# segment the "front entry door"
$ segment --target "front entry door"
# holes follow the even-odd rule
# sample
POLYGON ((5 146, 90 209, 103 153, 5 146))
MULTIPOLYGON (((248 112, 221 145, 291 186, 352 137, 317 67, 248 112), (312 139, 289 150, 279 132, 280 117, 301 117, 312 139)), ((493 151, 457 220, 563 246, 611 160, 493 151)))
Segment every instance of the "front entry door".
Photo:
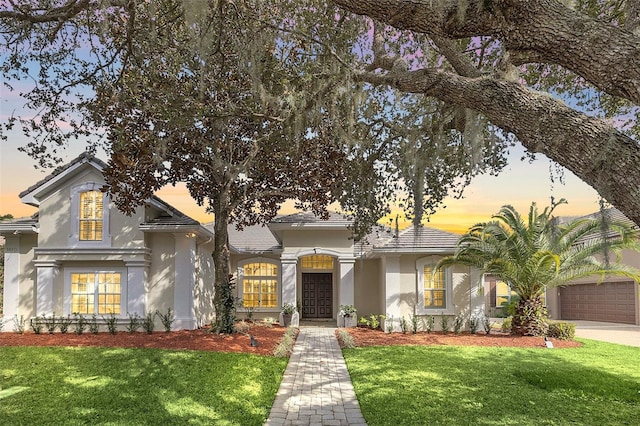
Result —
POLYGON ((303 318, 333 318, 332 309, 333 300, 332 293, 332 273, 302 273, 302 287, 303 301, 302 299, 303 318))

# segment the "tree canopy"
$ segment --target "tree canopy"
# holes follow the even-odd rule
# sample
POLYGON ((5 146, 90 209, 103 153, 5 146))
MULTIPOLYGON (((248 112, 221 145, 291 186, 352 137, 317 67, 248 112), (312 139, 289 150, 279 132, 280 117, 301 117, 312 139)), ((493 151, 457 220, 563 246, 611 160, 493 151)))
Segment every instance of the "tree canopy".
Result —
POLYGON ((363 1, 359 0, 333 0, 334 4, 354 13, 370 18, 378 39, 369 58, 354 66, 354 79, 378 86, 392 87, 402 92, 421 94, 477 111, 487 117, 490 123, 515 136, 532 153, 541 153, 570 170, 636 223, 640 225, 640 125, 638 118, 640 99, 640 6, 633 0, 528 0, 444 0, 425 2, 406 0, 363 1))
MULTIPOLYGON (((516 138, 531 153, 541 153, 572 171, 635 222, 640 224, 640 159, 638 109, 640 99, 639 6, 632 0, 443 0, 424 2, 405 0, 359 1, 230 1, 13 0, 0 10, 0 33, 3 38, 1 71, 10 83, 32 78, 34 89, 23 92, 28 107, 40 112, 34 117, 12 117, 2 125, 3 133, 19 123, 31 139, 25 150, 47 166, 53 152, 73 137, 103 139, 105 132, 86 112, 99 84, 124 81, 128 69, 144 57, 154 61, 156 34, 162 31, 172 8, 182 8, 190 20, 204 9, 234 8, 249 22, 277 32, 282 41, 263 48, 280 50, 288 55, 280 64, 294 69, 304 57, 309 60, 299 69, 298 82, 305 81, 309 90, 306 95, 283 86, 276 98, 261 97, 262 102, 289 104, 290 119, 282 127, 302 129, 311 116, 342 141, 345 158, 353 161, 340 197, 346 209, 369 223, 388 211, 389 194, 399 194, 410 215, 419 218, 441 205, 443 194, 459 194, 467 181, 480 172, 499 172, 509 145, 516 138)), ((276 67, 271 84, 292 83, 276 67)), ((231 27, 210 19, 211 34, 231 27)), ((255 43, 248 45, 244 56, 260 53, 255 43)), ((264 86, 253 85, 251 90, 264 91, 264 86)), ((253 84, 258 80, 248 73, 253 84)))

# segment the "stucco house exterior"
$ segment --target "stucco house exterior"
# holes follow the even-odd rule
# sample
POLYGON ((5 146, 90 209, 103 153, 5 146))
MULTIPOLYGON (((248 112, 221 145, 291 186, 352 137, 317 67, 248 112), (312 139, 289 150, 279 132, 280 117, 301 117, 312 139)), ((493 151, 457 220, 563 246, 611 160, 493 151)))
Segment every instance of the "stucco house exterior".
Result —
MULTIPOLYGON (((114 314, 125 324, 129 314, 143 315, 148 312, 173 310, 175 316, 174 329, 194 329, 213 320, 213 300, 212 225, 201 224, 156 197, 151 198, 131 216, 123 215, 100 190, 104 183, 102 173, 105 163, 87 154, 83 154, 19 194, 22 202, 39 207, 34 217, 0 222, 0 234, 6 239, 3 319, 7 325, 15 316, 67 315, 77 312, 87 316, 114 314)), ((237 298, 241 301, 238 316, 278 317, 285 302, 298 306, 300 320, 338 319, 340 305, 355 305, 359 315, 386 315, 397 331, 402 317, 408 320, 413 315, 480 315, 484 312, 483 275, 467 267, 451 267, 432 278, 430 269, 440 258, 453 252, 458 235, 426 227, 411 228, 398 232, 380 226, 364 241, 354 242, 348 220, 338 214, 331 214, 328 220, 321 220, 305 212, 279 217, 264 226, 252 226, 239 231, 230 225, 231 265, 236 277, 237 298)))
MULTIPOLYGON (((3 314, 6 323, 16 316, 27 318, 44 315, 66 316, 76 312, 90 317, 95 312, 99 317, 113 313, 124 323, 129 313, 141 316, 148 312, 173 310, 176 329, 195 328, 210 320, 213 314, 210 302, 214 290, 210 278, 213 272, 211 253, 213 233, 156 197, 151 198, 130 217, 120 213, 100 189, 104 184, 102 173, 105 163, 87 154, 83 154, 19 194, 22 202, 38 207, 38 212, 31 218, 0 222, 0 233, 5 239, 5 258, 3 314)), ((4 326, 4 331, 10 331, 11 327, 4 326)))

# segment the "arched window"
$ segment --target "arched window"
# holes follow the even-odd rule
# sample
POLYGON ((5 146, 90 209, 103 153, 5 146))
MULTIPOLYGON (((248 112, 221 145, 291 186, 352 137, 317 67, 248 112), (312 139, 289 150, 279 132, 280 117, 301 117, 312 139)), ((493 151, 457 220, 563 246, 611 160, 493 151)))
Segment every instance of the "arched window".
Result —
POLYGON ((111 247, 111 239, 109 231, 109 200, 106 194, 100 190, 102 184, 94 182, 88 182, 71 188, 71 210, 70 214, 71 224, 71 233, 69 237, 69 245, 72 247, 111 247))
POLYGON ((80 193, 79 220, 79 241, 102 241, 103 229, 103 219, 104 215, 103 204, 103 192, 93 190, 80 193))
POLYGON ((325 270, 329 270, 333 269, 333 257, 326 255, 309 255, 301 258, 301 268, 304 269, 325 270))
POLYGON ((243 306, 246 308, 276 308, 278 305, 278 264, 263 260, 259 261, 246 263, 240 267, 241 283, 243 306))

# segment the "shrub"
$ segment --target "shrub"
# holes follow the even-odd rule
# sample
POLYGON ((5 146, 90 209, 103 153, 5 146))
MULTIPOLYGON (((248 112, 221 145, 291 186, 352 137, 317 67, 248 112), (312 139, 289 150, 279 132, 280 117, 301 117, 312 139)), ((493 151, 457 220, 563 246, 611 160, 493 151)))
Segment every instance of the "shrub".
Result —
POLYGON ((236 322, 234 325, 234 331, 237 333, 241 333, 245 334, 250 330, 250 326, 246 321, 242 320, 243 321, 236 322))
POLYGON ((418 319, 417 315, 413 314, 411 315, 411 319, 412 333, 415 334, 416 334, 418 330, 418 319))
POLYGON ((478 323, 480 322, 478 317, 476 316, 470 316, 469 321, 469 325, 470 333, 472 334, 476 334, 480 324, 478 323))
POLYGON ((165 332, 170 332, 172 328, 172 326, 175 320, 175 318, 171 308, 168 308, 168 310, 166 314, 161 313, 160 310, 156 311, 156 314, 160 319, 163 325, 165 332))
POLYGON ((385 327, 388 333, 392 333, 394 330, 394 320, 393 316, 388 316, 385 318, 387 318, 385 322, 385 327))
POLYGON ((403 315, 400 319, 400 326, 402 333, 406 334, 408 330, 409 326, 407 321, 405 317, 403 315))
POLYGON ((93 334, 98 334, 99 330, 99 327, 97 321, 97 317, 95 313, 92 316, 91 320, 89 322, 89 332, 93 334))
POLYGON ((135 333, 142 325, 141 319, 139 315, 136 313, 132 314, 128 313, 129 321, 126 327, 126 330, 130 333, 135 333))
POLYGON ((554 322, 549 324, 548 337, 555 338, 561 340, 573 340, 575 336, 575 324, 567 322, 554 322))
POLYGON ((103 315, 103 319, 106 323, 108 332, 113 335, 117 334, 117 319, 114 313, 110 313, 109 317, 105 318, 103 315))
POLYGON ((464 319, 462 315, 463 314, 460 314, 456 316, 455 315, 453 325, 454 333, 456 334, 460 334, 464 325, 464 319))
POLYGON ((4 326, 4 319, 1 315, 0 317, 0 333, 3 330, 4 326))
POLYGON ((293 349, 295 342, 295 338, 297 329, 289 327, 285 332, 282 339, 279 343, 274 350, 274 356, 279 357, 286 357, 290 355, 293 349))
POLYGON ((441 330, 443 334, 447 334, 449 330, 449 318, 443 314, 442 314, 440 318, 440 322, 441 330))
POLYGON ((485 317, 484 317, 483 321, 483 325, 485 333, 488 335, 491 333, 492 328, 493 324, 490 319, 491 318, 485 317))
POLYGON ((60 317, 59 322, 59 328, 61 333, 66 334, 72 322, 71 316, 67 315, 66 317, 60 317))
POLYGON ((87 325, 87 321, 85 317, 82 314, 74 313, 75 325, 75 333, 79 335, 83 334, 85 330, 87 325))
POLYGON ((18 315, 16 314, 13 319, 14 325, 14 332, 18 334, 23 334, 25 329, 25 326, 26 322, 23 315, 20 315, 20 317, 16 316, 18 315))
POLYGON ((368 328, 371 327, 371 322, 366 316, 362 316, 359 320, 360 325, 361 325, 368 328))
POLYGON ((370 320, 370 325, 373 330, 378 329, 380 326, 380 322, 377 315, 373 315, 373 314, 369 316, 370 320))
POLYGON ((425 316, 427 317, 422 317, 421 320, 423 327, 424 330, 429 334, 433 331, 435 322, 435 318, 430 315, 425 316))
POLYGON ((508 333, 512 332, 511 331, 512 321, 512 317, 508 317, 503 320, 501 328, 503 332, 508 333))
POLYGON ((42 328, 43 328, 43 324, 39 316, 37 316, 30 320, 30 326, 32 330, 35 334, 41 334, 42 328))
POLYGON ((144 331, 148 334, 152 334, 154 330, 155 327, 154 322, 154 315, 152 312, 148 312, 142 321, 142 327, 144 331))
POLYGON ((57 326, 55 314, 54 312, 50 317, 43 317, 45 325, 49 334, 53 334, 54 333, 57 326))
POLYGON ((354 348, 356 347, 355 342, 352 336, 344 328, 340 328, 338 329, 337 330, 337 335, 338 341, 340 344, 341 348, 354 348))

